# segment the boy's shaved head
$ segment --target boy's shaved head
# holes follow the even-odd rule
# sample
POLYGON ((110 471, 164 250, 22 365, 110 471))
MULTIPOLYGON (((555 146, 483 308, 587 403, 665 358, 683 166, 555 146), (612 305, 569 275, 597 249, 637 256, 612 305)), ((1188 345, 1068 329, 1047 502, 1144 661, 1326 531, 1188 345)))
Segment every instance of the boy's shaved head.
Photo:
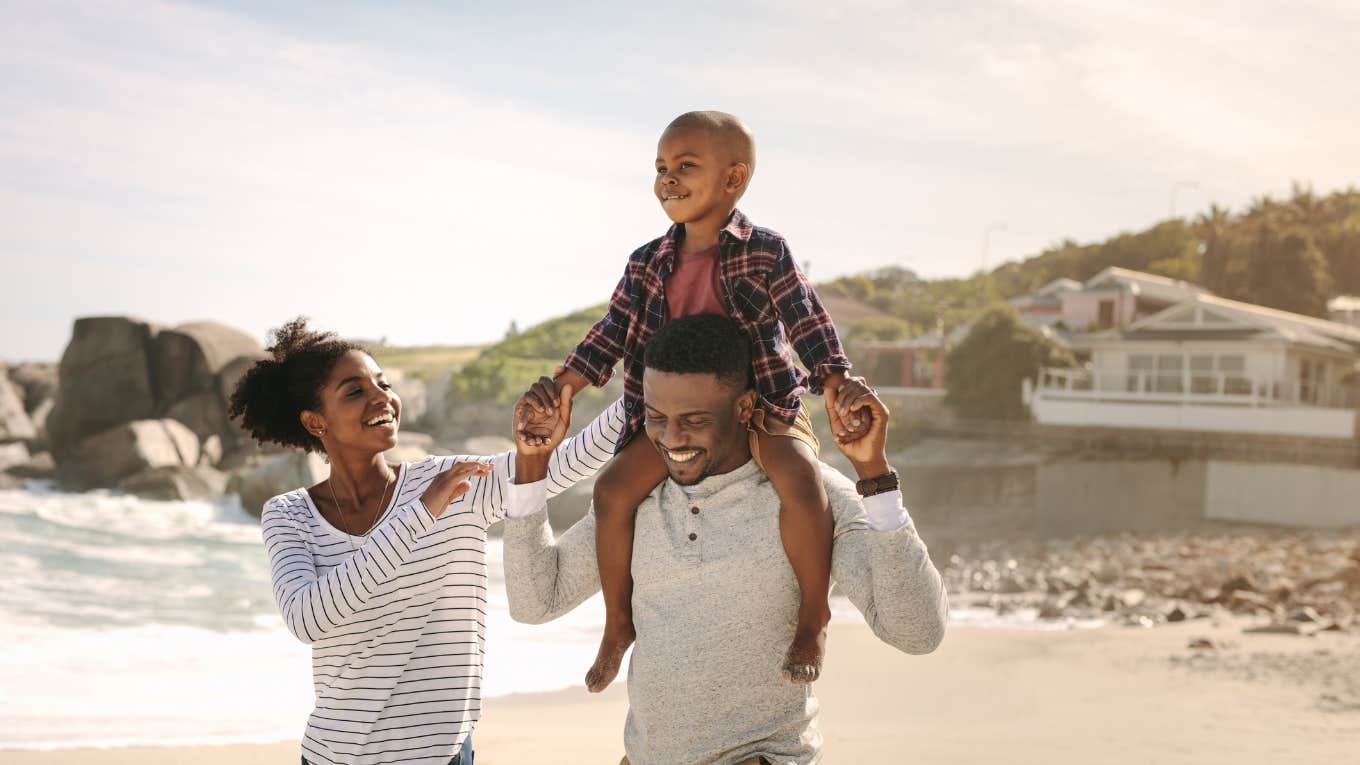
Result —
POLYGON ((728 154, 727 158, 733 163, 745 163, 753 174, 755 163, 755 144, 753 135, 749 127, 739 118, 729 113, 718 111, 692 111, 683 114, 673 120, 665 131, 699 129, 707 131, 712 137, 717 147, 728 154))

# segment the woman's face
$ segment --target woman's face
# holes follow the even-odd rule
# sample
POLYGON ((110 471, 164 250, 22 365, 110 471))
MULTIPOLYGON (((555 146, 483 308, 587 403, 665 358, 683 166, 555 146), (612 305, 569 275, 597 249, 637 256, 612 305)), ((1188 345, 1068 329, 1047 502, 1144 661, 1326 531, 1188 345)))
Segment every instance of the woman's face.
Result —
POLYGON ((351 350, 338 359, 318 394, 322 406, 319 412, 302 412, 303 424, 316 434, 318 422, 324 434, 321 438, 328 452, 337 448, 371 454, 386 451, 396 446, 401 412, 401 401, 372 357, 362 351, 351 350))

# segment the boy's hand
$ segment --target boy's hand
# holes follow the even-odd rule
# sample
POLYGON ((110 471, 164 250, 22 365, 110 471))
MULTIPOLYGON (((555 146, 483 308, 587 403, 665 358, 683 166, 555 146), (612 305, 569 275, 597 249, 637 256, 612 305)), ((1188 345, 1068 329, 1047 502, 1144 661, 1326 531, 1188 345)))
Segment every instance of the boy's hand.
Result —
POLYGON ((863 402, 863 398, 866 394, 871 396, 875 394, 862 377, 843 377, 836 386, 830 385, 825 388, 825 403, 833 434, 838 443, 854 441, 864 437, 869 431, 870 424, 867 410, 868 404, 863 402))
POLYGON ((515 408, 514 436, 518 451, 524 456, 534 456, 548 454, 560 444, 570 423, 573 388, 570 383, 564 384, 560 391, 550 377, 540 377, 521 398, 515 408))
POLYGON ((852 439, 837 437, 836 446, 855 466, 868 466, 887 465, 885 451, 889 414, 889 410, 872 390, 865 386, 862 379, 858 379, 859 386, 852 388, 849 380, 839 388, 826 391, 828 410, 833 412, 842 405, 859 417, 865 429, 862 435, 852 439))

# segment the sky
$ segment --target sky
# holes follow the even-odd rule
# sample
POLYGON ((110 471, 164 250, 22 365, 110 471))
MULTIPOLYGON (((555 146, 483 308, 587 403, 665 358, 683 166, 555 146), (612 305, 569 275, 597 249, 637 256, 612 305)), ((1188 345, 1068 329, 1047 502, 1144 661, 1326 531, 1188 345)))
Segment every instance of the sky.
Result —
POLYGON ((259 337, 299 313, 348 336, 408 344, 473 344, 499 339, 513 320, 522 326, 607 299, 631 250, 664 232, 668 223, 651 192, 656 139, 669 120, 688 109, 715 108, 739 114, 756 133, 761 162, 741 208, 758 223, 781 232, 815 281, 897 264, 928 277, 957 276, 1031 255, 1060 240, 1094 241, 1218 204, 1240 209, 1260 195, 1284 196, 1297 180, 1323 193, 1360 184, 1360 2, 1094 3, 1084 0, 968 2, 693 2, 686 5, 408 2, 0 2, 0 359, 58 359, 78 316, 130 314, 165 325, 214 318, 259 337))

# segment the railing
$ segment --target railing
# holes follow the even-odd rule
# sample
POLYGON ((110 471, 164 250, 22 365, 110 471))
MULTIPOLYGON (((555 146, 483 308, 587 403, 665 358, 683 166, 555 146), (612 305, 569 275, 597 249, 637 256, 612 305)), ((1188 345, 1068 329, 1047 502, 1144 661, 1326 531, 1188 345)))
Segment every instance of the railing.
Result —
POLYGON ((1046 398, 1139 403, 1164 403, 1254 407, 1296 406, 1345 409, 1357 406, 1354 389, 1345 386, 1305 384, 1301 381, 1281 381, 1247 377, 1239 374, 1189 372, 1136 372, 1118 373, 1066 368, 1043 368, 1035 393, 1046 398))

